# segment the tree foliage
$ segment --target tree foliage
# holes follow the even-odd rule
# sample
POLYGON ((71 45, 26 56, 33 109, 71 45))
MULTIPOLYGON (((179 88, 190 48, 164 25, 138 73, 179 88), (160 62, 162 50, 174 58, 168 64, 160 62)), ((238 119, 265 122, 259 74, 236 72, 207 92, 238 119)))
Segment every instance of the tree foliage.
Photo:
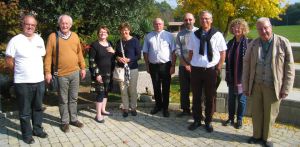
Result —
POLYGON ((198 14, 204 10, 210 10, 213 14, 213 20, 214 25, 221 30, 224 34, 226 36, 228 32, 228 26, 231 20, 238 18, 243 18, 251 24, 254 24, 255 20, 260 17, 267 17, 281 19, 277 16, 285 12, 286 6, 287 4, 282 0, 177 0, 179 7, 181 12, 190 12, 194 14, 198 14))
POLYGON ((89 38, 97 29, 99 25, 107 25, 110 29, 113 34, 118 34, 118 25, 122 22, 126 21, 130 23, 132 27, 134 33, 139 36, 143 35, 144 28, 140 28, 148 19, 152 19, 154 12, 150 9, 154 7, 155 1, 153 0, 75 0, 46 0, 42 1, 38 0, 25 0, 20 2, 21 8, 29 11, 33 11, 37 13, 37 18, 39 21, 41 26, 39 28, 44 38, 50 33, 54 31, 57 27, 57 19, 59 15, 64 14, 68 14, 72 16, 74 22, 72 29, 78 33, 84 42, 90 43, 89 38))
POLYGON ((280 18, 282 18, 282 20, 272 20, 272 24, 277 25, 299 25, 300 23, 300 3, 296 3, 292 5, 289 5, 285 13, 281 15, 280 14, 280 18))
POLYGON ((20 25, 19 16, 20 12, 19 7, 19 0, 14 0, 9 2, 1 1, 0 2, 0 37, 0 49, 5 49, 5 43, 8 42, 11 37, 19 33, 20 32, 20 28, 19 23, 20 25))

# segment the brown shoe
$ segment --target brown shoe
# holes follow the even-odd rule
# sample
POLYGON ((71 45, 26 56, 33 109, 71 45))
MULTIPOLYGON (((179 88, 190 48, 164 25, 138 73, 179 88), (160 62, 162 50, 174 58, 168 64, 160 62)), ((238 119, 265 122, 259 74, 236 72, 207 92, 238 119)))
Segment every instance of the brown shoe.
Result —
POLYGON ((76 122, 70 122, 70 124, 79 128, 82 128, 84 126, 82 122, 81 124, 81 122, 77 120, 76 122))
POLYGON ((69 124, 62 124, 61 127, 60 127, 63 132, 66 133, 70 131, 69 124))

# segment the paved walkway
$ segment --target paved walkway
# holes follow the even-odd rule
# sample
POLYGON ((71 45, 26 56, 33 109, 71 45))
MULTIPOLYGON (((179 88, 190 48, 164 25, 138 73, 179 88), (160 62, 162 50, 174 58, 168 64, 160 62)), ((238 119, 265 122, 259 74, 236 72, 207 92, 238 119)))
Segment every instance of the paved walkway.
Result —
MULTIPOLYGON (((250 120, 246 118, 244 127, 242 129, 238 130, 232 127, 225 127, 221 125, 221 119, 225 119, 224 114, 216 113, 214 117, 213 125, 215 130, 213 133, 207 133, 203 126, 194 131, 187 130, 187 127, 192 121, 190 117, 179 118, 175 116, 178 111, 176 110, 171 111, 171 114, 169 118, 163 118, 160 112, 158 115, 149 115, 150 107, 140 105, 137 117, 130 116, 124 119, 117 105, 113 106, 110 106, 109 109, 115 115, 105 118, 105 124, 100 124, 94 121, 95 109, 86 107, 79 110, 79 120, 83 122, 86 125, 81 129, 71 126, 71 131, 68 133, 63 133, 59 128, 59 113, 57 107, 47 107, 44 119, 44 126, 45 130, 49 135, 49 137, 45 139, 34 137, 36 143, 30 146, 44 146, 42 147, 52 146, 56 147, 63 146, 120 146, 176 146, 180 147, 187 146, 248 146, 254 146, 246 143, 246 141, 252 133, 252 128, 250 120)), ((28 146, 21 140, 19 121, 16 114, 9 116, 0 118, 0 147, 11 146, 28 146)), ((284 125, 276 125, 274 127, 273 140, 278 147, 287 146, 300 146, 300 129, 284 125)))

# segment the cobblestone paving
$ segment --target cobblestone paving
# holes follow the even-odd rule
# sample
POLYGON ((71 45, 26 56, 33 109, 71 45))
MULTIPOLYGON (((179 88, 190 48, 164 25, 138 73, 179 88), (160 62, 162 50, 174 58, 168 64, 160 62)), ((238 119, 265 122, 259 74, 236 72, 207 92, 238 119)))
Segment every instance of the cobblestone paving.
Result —
MULTIPOLYGON (((91 108, 84 108, 79 111, 79 120, 83 122, 85 126, 81 129, 71 126, 71 131, 68 133, 63 133, 59 128, 59 113, 57 107, 48 107, 45 113, 43 126, 49 137, 45 139, 34 137, 35 143, 30 146, 56 147, 79 146, 85 146, 89 147, 96 146, 107 146, 111 147, 118 146, 165 146, 170 147, 197 146, 226 146, 230 147, 235 146, 261 146, 259 145, 250 145, 246 143, 247 140, 252 133, 252 128, 251 123, 246 123, 242 129, 238 130, 230 126, 226 127, 222 126, 220 117, 216 113, 213 123, 214 129, 214 133, 207 133, 203 126, 193 131, 186 130, 188 126, 192 121, 191 117, 185 117, 179 118, 175 116, 178 111, 171 111, 171 114, 169 118, 164 118, 161 113, 154 115, 149 114, 150 108, 144 108, 138 111, 138 115, 134 117, 130 115, 126 118, 123 118, 119 108, 110 109, 114 116, 105 117, 105 123, 101 124, 94 121, 95 110, 91 108)), ((19 123, 17 115, 13 115, 0 118, 0 147, 11 146, 29 146, 22 141, 19 123)), ((278 125, 281 127, 274 127, 273 137, 274 145, 278 147, 287 146, 295 147, 300 146, 300 129, 283 125, 278 125)))

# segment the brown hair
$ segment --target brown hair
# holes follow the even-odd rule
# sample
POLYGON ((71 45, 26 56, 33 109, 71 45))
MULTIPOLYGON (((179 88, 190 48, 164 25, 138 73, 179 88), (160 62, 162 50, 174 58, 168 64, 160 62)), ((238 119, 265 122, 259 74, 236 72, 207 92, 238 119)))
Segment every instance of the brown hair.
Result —
POLYGON ((100 30, 103 29, 107 31, 107 34, 109 34, 109 30, 107 26, 105 25, 103 25, 99 27, 97 31, 97 35, 99 35, 100 30))
POLYGON ((120 31, 125 28, 126 28, 130 31, 131 31, 131 27, 129 23, 127 22, 123 22, 125 23, 121 23, 118 28, 119 30, 120 31))

